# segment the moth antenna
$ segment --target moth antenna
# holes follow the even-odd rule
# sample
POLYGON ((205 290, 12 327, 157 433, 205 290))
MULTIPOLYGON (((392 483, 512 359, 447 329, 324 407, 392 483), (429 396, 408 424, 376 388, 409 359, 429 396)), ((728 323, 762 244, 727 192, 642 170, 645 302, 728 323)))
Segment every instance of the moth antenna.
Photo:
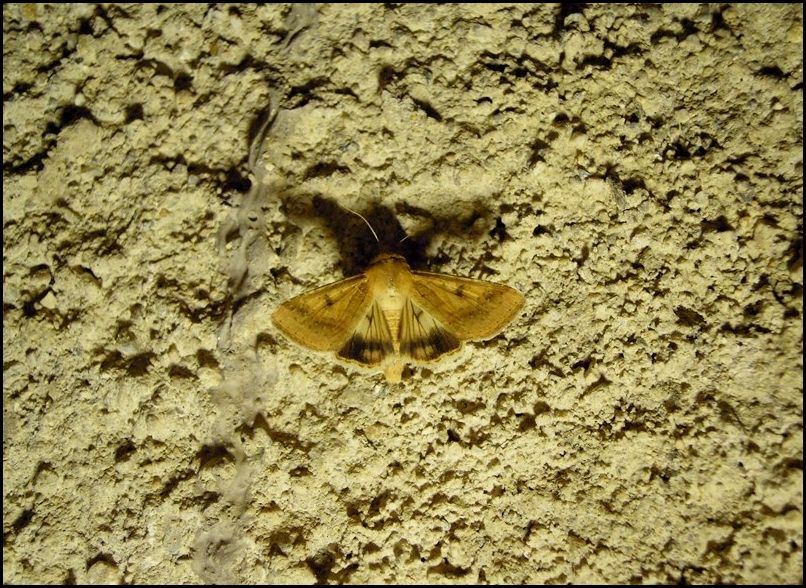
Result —
POLYGON ((375 238, 377 243, 380 244, 380 241, 376 233, 371 225, 367 220, 367 219, 357 212, 349 208, 345 207, 348 211, 354 214, 363 220, 367 225, 375 238))

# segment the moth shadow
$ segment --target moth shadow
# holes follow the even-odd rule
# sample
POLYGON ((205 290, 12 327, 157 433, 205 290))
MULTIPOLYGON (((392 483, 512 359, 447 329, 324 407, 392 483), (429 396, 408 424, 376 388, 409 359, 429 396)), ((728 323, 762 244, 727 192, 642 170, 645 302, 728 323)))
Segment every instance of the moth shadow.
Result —
MULTIPOLYGON (((286 201, 286 209, 294 216, 316 219, 325 225, 335 241, 340 257, 340 264, 345 276, 355 275, 365 270, 376 255, 383 252, 391 252, 403 255, 413 269, 420 270, 428 269, 430 261, 426 253, 436 236, 446 235, 463 240, 477 240, 487 235, 494 236, 497 225, 490 209, 483 202, 476 202, 461 213, 438 215, 421 208, 405 204, 399 205, 397 212, 377 203, 371 203, 368 208, 354 212, 340 205, 334 199, 318 194, 309 199, 295 199, 286 201), (425 227, 408 235, 398 219, 398 215, 406 215, 428 220, 425 227), (355 213, 359 213, 366 219, 366 223, 355 213)), ((446 257, 436 261, 443 263, 449 261, 446 257)))

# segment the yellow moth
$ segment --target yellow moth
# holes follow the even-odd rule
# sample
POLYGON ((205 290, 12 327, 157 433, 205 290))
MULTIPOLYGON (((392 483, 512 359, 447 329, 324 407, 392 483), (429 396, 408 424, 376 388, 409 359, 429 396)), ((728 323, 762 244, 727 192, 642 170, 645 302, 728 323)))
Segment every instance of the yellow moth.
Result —
POLYGON ((508 286, 486 281, 411 270, 403 255, 383 253, 374 258, 364 273, 304 293, 285 302, 272 315, 273 323, 293 341, 312 350, 335 352, 340 360, 383 370, 388 382, 400 382, 403 369, 407 363, 419 364, 433 362, 460 349, 463 341, 488 339, 500 332, 512 319, 523 305, 524 298, 518 291, 508 286))

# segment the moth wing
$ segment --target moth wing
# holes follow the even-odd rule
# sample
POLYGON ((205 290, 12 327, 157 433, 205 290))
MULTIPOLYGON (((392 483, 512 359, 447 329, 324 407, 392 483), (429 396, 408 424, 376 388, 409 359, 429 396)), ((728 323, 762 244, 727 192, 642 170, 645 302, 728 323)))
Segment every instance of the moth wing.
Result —
POLYGON ((356 324, 350 335, 338 352, 338 357, 344 360, 356 362, 368 366, 374 366, 382 363, 385 357, 394 354, 394 347, 390 330, 382 311, 377 302, 373 300, 356 324))
POLYGON ((461 343, 457 337, 447 330, 427 311, 420 307, 410 298, 406 298, 402 311, 399 334, 400 346, 400 354, 420 362, 426 362, 433 361, 443 355, 448 354, 459 349, 461 343))
POLYGON ((414 302, 440 323, 459 340, 476 340, 490 338, 503 329, 514 317, 524 304, 524 298, 518 291, 506 285, 480 280, 422 272, 412 272, 413 279, 410 295, 414 302))
POLYGON ((316 351, 333 351, 339 349, 361 319, 372 302, 372 298, 369 294, 368 279, 364 273, 304 293, 285 302, 273 312, 272 319, 275 325, 291 339, 301 345, 316 351))

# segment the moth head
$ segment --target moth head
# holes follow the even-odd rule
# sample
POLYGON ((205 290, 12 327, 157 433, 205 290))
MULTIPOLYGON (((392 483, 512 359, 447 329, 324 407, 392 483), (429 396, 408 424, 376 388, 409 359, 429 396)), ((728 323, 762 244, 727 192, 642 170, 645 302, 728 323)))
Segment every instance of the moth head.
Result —
POLYGON ((408 266, 406 259, 403 255, 395 253, 389 252, 384 252, 379 254, 372 259, 370 263, 370 267, 382 264, 391 263, 402 263, 408 266))

